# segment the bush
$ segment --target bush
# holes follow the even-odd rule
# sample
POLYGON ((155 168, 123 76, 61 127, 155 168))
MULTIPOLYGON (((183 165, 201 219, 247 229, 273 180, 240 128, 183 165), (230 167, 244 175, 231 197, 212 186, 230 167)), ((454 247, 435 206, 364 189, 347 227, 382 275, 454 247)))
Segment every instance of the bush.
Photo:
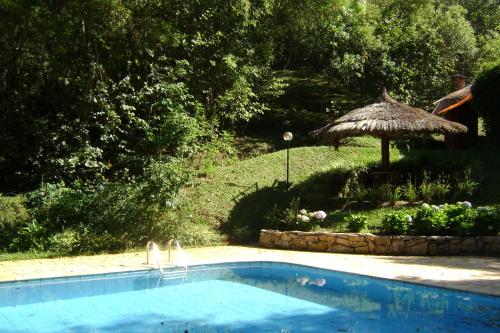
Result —
POLYGON ((346 217, 345 220, 347 223, 347 227, 350 232, 359 232, 363 229, 364 229, 367 223, 368 219, 369 218, 365 215, 359 214, 350 214, 352 215, 346 217))
POLYGON ((391 213, 385 216, 382 221, 382 231, 387 234, 394 235, 406 235, 409 229, 410 223, 412 221, 411 216, 403 212, 394 212, 396 213, 391 213))
POLYGON ((52 251, 61 255, 65 255, 77 253, 81 250, 80 245, 80 241, 81 235, 77 232, 71 229, 67 229, 62 232, 54 234, 49 238, 48 243, 48 248, 52 251))
POLYGON ((384 202, 388 202, 392 205, 394 205, 396 201, 400 200, 402 195, 402 188, 388 183, 383 183, 385 184, 380 184, 374 191, 374 198, 377 200, 384 202))
POLYGON ((489 209, 483 207, 482 209, 478 208, 477 213, 477 217, 474 224, 473 229, 473 233, 476 235, 498 235, 500 232, 500 209, 489 209))
POLYGON ((184 213, 175 209, 176 196, 180 188, 189 181, 190 175, 184 168, 181 160, 171 160, 167 162, 151 162, 142 177, 133 179, 127 182, 108 182, 93 186, 76 183, 73 187, 67 187, 62 184, 44 184, 40 189, 29 194, 28 204, 33 221, 21 228, 11 247, 12 250, 52 250, 63 254, 82 253, 90 253, 104 251, 114 251, 145 244, 149 239, 170 239, 179 234, 180 224, 185 222, 185 218, 179 218, 178 213, 184 213))
POLYGON ((404 198, 410 202, 414 202, 418 200, 418 191, 416 186, 411 180, 411 176, 407 181, 406 185, 402 186, 401 189, 404 198))
POLYGON ((297 217, 299 213, 300 202, 300 198, 293 198, 290 203, 288 208, 286 208, 282 211, 279 211, 279 207, 275 206, 271 220, 276 229, 281 230, 305 230, 309 229, 309 228, 305 221, 303 221, 297 217))
POLYGON ((443 234, 447 219, 446 214, 442 210, 430 208, 420 208, 416 213, 415 217, 413 221, 412 229, 414 234, 419 235, 439 235, 443 234))
POLYGON ((35 220, 31 220, 19 229, 15 238, 10 241, 9 248, 10 251, 26 251, 30 250, 35 252, 40 251, 45 249, 46 242, 47 236, 47 230, 35 220))
POLYGON ((372 195, 372 191, 364 185, 363 181, 363 177, 366 173, 366 170, 362 169, 353 171, 347 177, 348 171, 344 171, 344 173, 337 172, 335 175, 338 179, 336 179, 338 183, 344 183, 339 193, 339 197, 346 199, 349 201, 360 201, 369 200, 372 195))
POLYGON ((437 201, 441 203, 444 202, 447 196, 450 192, 451 185, 450 187, 449 179, 445 176, 441 174, 436 180, 431 180, 430 173, 424 172, 423 180, 419 188, 422 198, 426 202, 435 202, 437 201))
POLYGON ((478 189, 479 183, 472 178, 472 172, 471 168, 467 168, 461 176, 459 181, 457 181, 456 185, 455 198, 459 200, 466 200, 472 198, 475 193, 476 193, 478 189))
POLYGON ((453 235, 460 236, 471 235, 473 232, 473 228, 478 217, 478 213, 476 209, 456 204, 458 205, 445 205, 442 211, 446 215, 445 232, 448 235, 453 235))
POLYGON ((481 73, 473 86, 472 90, 474 98, 473 102, 475 107, 484 120, 484 126, 486 131, 486 135, 489 140, 496 143, 500 142, 500 114, 498 111, 498 105, 500 105, 500 96, 498 93, 498 88, 500 85, 500 64, 497 64, 486 70, 481 73))
MULTIPOLYGON (((326 217, 326 213, 322 211, 309 212, 303 208, 299 210, 300 204, 300 198, 293 198, 290 203, 288 208, 281 211, 276 204, 271 215, 266 217, 267 221, 268 221, 267 226, 271 228, 275 228, 279 230, 292 230, 309 231, 318 226, 326 217)), ((236 236, 234 232, 245 235, 249 230, 241 229, 241 226, 235 226, 232 231, 234 236, 236 236)), ((244 239, 235 239, 240 241, 244 239)))
POLYGON ((29 215, 26 206, 26 198, 22 196, 7 197, 0 194, 0 250, 5 250, 16 236, 19 230, 26 225, 29 218, 29 215))

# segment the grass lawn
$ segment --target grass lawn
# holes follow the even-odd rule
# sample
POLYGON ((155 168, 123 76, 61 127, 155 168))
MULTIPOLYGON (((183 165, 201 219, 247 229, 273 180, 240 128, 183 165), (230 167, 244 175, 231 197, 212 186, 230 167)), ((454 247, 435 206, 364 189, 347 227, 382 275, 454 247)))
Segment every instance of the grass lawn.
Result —
MULTIPOLYGON (((380 158, 379 140, 368 138, 361 138, 351 141, 351 146, 343 147, 338 152, 327 146, 290 148, 290 180, 292 184, 290 191, 286 193, 284 182, 286 178, 286 149, 252 158, 216 168, 210 176, 198 179, 198 185, 184 190, 182 194, 183 201, 191 203, 194 220, 207 222, 216 227, 221 227, 223 231, 231 233, 231 228, 239 228, 260 223, 263 215, 274 209, 275 204, 287 202, 294 196, 307 197, 311 198, 324 194, 325 188, 321 181, 322 176, 333 169, 348 169, 378 162, 380 158)), ((400 155, 397 149, 392 149, 390 158, 394 161, 399 159, 400 155)), ((313 207, 319 209, 325 207, 313 207)))

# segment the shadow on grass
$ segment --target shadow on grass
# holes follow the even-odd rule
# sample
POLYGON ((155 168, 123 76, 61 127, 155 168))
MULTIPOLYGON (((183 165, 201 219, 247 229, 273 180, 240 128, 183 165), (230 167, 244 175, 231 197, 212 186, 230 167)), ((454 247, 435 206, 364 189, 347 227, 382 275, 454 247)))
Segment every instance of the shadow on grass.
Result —
POLYGON ((436 174, 443 172, 455 172, 458 177, 467 169, 471 169, 474 180, 479 182, 479 189, 477 193, 471 200, 473 203, 481 205, 500 205, 500 171, 500 150, 482 143, 477 145, 475 148, 467 150, 410 150, 403 152, 403 158, 399 161, 393 164, 392 167, 399 170, 403 173, 415 170, 422 172, 426 170, 436 174))
MULTIPOLYGON (((278 229, 278 215, 290 206, 293 200, 299 200, 299 209, 305 208, 310 211, 319 210, 329 211, 341 208, 345 204, 345 200, 338 198, 338 192, 343 188, 348 177, 352 170, 345 168, 337 168, 329 171, 317 173, 297 185, 292 185, 287 192, 286 183, 275 180, 271 186, 259 188, 258 182, 244 189, 232 199, 235 204, 225 224, 221 226, 223 232, 232 236, 234 240, 257 240, 261 228, 273 229, 278 229), (245 235, 236 235, 244 231, 245 235)), ((329 217, 329 224, 336 223, 342 221, 345 214, 341 211, 329 217)))
POLYGON ((273 228, 272 221, 266 218, 266 215, 271 216, 276 209, 287 205, 293 198, 292 192, 286 192, 286 184, 275 181, 272 186, 259 188, 257 183, 246 189, 233 198, 235 204, 230 214, 227 222, 221 226, 223 232, 232 236, 237 240, 245 240, 246 237, 252 240, 257 239, 260 229, 265 228, 273 228), (246 230, 244 235, 237 235, 238 230, 246 230))

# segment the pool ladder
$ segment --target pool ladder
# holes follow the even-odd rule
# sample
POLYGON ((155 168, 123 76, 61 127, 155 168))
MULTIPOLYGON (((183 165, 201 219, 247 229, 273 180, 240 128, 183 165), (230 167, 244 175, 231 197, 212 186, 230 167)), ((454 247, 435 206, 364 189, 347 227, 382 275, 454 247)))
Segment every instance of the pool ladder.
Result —
MULTIPOLYGON (((159 269, 160 273, 160 277, 157 286, 157 288, 161 279, 166 279, 185 278, 188 272, 187 265, 184 265, 182 271, 165 271, 163 266, 162 259, 162 255, 160 250, 156 243, 152 241, 148 241, 146 248, 146 255, 147 253, 146 264, 149 265, 150 263, 150 250, 154 258, 159 269)), ((174 238, 168 241, 168 262, 171 263, 171 254, 172 242, 174 242, 174 238)), ((181 250, 180 246, 176 240, 176 246, 179 251, 181 250)), ((178 265, 172 265, 175 267, 181 267, 178 265)))

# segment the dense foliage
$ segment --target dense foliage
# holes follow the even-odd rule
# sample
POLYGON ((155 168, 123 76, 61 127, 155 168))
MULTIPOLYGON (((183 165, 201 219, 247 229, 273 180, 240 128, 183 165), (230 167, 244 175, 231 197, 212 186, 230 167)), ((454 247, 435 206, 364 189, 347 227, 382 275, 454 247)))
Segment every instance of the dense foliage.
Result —
POLYGON ((216 236, 204 234, 205 230, 199 227, 185 214, 183 206, 176 199, 177 191, 189 181, 191 175, 185 172, 183 164, 175 160, 168 163, 153 163, 147 167, 143 176, 126 182, 104 182, 93 188, 76 184, 70 187, 59 184, 45 184, 35 191, 28 193, 26 202, 22 196, 0 198, 0 229, 1 233, 0 250, 19 251, 54 251, 60 254, 88 253, 119 250, 136 246, 142 246, 149 240, 153 239, 159 241, 175 238, 187 245, 211 244, 220 240, 216 236))
POLYGON ((189 151, 198 137, 206 135, 202 130, 210 131, 207 125, 230 124, 251 118, 254 114, 267 110, 267 99, 279 92, 280 86, 270 71, 271 58, 265 26, 269 11, 266 4, 251 4, 247 1, 118 1, 96 0, 91 2, 71 1, 1 1, 0 6, 1 25, 0 30, 0 106, 1 110, 0 159, 5 190, 17 190, 21 185, 32 186, 43 181, 110 178, 140 173, 150 155, 178 155, 189 151))
POLYGON ((498 59, 498 21, 500 11, 495 0, 482 1, 478 6, 474 1, 430 0, 407 1, 397 0, 372 1, 350 0, 276 0, 188 1, 166 0, 140 1, 135 0, 53 1, 7 1, 0 1, 0 110, 0 165, 2 172, 0 191, 7 192, 33 188, 44 181, 114 178, 141 173, 149 156, 189 154, 200 138, 220 127, 232 129, 262 112, 270 112, 270 101, 281 93, 283 86, 271 70, 306 64, 327 75, 333 88, 342 86, 355 90, 377 92, 384 84, 400 98, 418 106, 427 106, 448 91, 448 74, 458 71, 470 75, 498 59))
POLYGON ((499 57, 498 64, 489 69, 487 69, 483 72, 481 74, 473 87, 474 104, 484 120, 484 125, 488 138, 492 141, 497 144, 500 142, 500 59, 499 57))
POLYGON ((485 1, 478 5, 473 1, 444 1, 424 0, 412 1, 388 0, 384 1, 328 0, 290 0, 280 2, 282 9, 278 18, 281 25, 277 32, 277 62, 288 66, 293 60, 312 63, 315 68, 326 73, 334 86, 344 86, 354 90, 366 92, 375 89, 377 94, 384 85, 402 100, 418 106, 431 107, 433 101, 449 91, 448 74, 458 72, 472 76, 482 64, 499 55, 491 39, 496 33, 500 10, 494 0, 485 1))

